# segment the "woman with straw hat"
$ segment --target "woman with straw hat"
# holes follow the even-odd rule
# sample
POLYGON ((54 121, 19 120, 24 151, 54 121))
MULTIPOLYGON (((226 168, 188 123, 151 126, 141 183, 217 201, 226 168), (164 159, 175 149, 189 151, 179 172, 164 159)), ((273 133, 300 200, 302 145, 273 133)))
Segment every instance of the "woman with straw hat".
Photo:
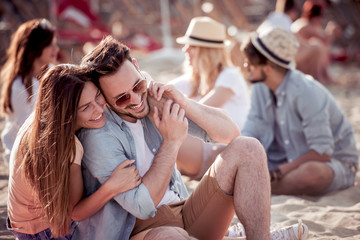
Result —
MULTIPOLYGON (((208 17, 195 17, 191 21, 184 37, 177 38, 177 42, 184 45, 183 50, 186 56, 186 60, 187 73, 175 79, 170 83, 174 85, 187 96, 207 105, 224 109, 231 117, 241 130, 245 122, 250 106, 250 100, 246 83, 242 75, 232 64, 227 48, 231 42, 226 39, 226 27, 222 24, 208 17)), ((217 145, 204 143, 194 138, 189 136, 183 144, 178 155, 177 164, 182 173, 193 177, 197 179, 201 178, 208 168, 213 162, 218 152, 217 145)))

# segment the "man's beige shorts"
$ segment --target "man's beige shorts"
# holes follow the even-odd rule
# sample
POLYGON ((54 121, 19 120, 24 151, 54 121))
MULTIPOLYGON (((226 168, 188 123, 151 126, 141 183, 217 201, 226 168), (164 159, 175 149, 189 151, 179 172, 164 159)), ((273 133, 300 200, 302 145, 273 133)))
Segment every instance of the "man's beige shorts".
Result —
POLYGON ((175 226, 185 229, 190 235, 199 239, 221 239, 226 232, 234 215, 233 196, 225 194, 218 185, 215 175, 214 165, 212 165, 190 197, 183 201, 176 203, 167 205, 163 205, 158 208, 156 215, 152 218, 144 220, 137 219, 132 234, 132 236, 146 230, 161 226, 175 226))

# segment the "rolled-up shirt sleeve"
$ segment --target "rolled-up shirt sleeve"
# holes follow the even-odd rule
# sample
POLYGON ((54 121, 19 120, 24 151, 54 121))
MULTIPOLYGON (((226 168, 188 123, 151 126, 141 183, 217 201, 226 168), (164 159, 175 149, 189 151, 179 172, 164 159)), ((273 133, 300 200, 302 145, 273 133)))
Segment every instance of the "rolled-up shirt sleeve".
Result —
POLYGON ((119 194, 114 197, 114 200, 118 202, 122 207, 136 217, 140 219, 147 219, 151 217, 154 217, 156 213, 156 209, 149 192, 145 185, 142 183, 137 187, 124 193, 119 194))
POLYGON ((207 143, 216 143, 207 133, 207 132, 190 119, 188 118, 189 125, 188 130, 188 134, 190 134, 192 136, 199 138, 203 141, 207 143))
POLYGON ((301 116, 303 129, 307 144, 308 144, 309 148, 315 151, 320 154, 326 154, 331 156, 334 151, 334 140, 330 124, 330 115, 329 111, 330 101, 325 92, 323 93, 318 91, 314 93, 311 89, 302 93, 304 94, 297 99, 297 104, 298 114, 301 116))
MULTIPOLYGON (((121 141, 111 134, 98 131, 87 130, 85 134, 79 134, 79 138, 83 144, 84 150, 84 156, 83 163, 94 178, 102 184, 108 179, 115 168, 122 162, 129 158, 126 155, 123 144, 130 144, 126 141, 121 141)), ((138 187, 117 195, 113 199, 127 211, 136 217, 142 219, 146 219, 155 215, 156 209, 149 192, 143 183, 138 186, 138 187)))

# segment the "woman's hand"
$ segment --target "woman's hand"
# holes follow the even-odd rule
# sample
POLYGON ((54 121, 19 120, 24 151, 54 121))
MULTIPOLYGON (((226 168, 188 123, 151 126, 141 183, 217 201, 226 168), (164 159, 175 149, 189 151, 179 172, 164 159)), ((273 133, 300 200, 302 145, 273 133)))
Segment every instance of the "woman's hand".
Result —
POLYGON ((106 182, 105 184, 107 184, 111 192, 113 192, 114 196, 120 193, 122 193, 132 189, 140 185, 141 183, 141 177, 135 165, 130 165, 133 164, 135 160, 125 160, 125 161, 119 164, 112 173, 109 178, 106 182))

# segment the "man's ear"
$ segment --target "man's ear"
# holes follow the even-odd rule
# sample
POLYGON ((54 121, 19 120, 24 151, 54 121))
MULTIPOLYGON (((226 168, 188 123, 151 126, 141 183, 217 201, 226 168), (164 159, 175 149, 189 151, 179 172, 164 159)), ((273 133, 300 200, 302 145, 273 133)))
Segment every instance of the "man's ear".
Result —
POLYGON ((140 70, 136 59, 134 58, 132 58, 132 61, 137 70, 140 72, 140 70))
POLYGON ((267 74, 268 74, 274 70, 273 67, 274 66, 270 63, 265 63, 267 64, 263 65, 263 71, 267 74))

